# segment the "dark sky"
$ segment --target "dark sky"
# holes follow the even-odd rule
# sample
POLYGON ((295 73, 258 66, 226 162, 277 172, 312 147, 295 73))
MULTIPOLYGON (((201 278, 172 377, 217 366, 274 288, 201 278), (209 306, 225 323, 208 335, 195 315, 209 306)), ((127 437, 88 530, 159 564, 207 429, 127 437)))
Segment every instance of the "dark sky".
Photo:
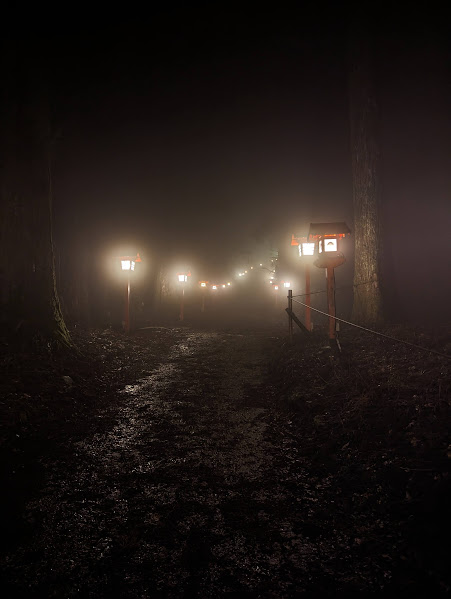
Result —
MULTIPOLYGON (((240 251, 251 251, 259 239, 269 239, 276 245, 281 235, 304 228, 312 220, 346 220, 352 229, 352 196, 350 162, 346 55, 349 18, 341 6, 290 7, 282 4, 270 11, 234 9, 232 4, 171 3, 142 18, 125 14, 107 22, 100 14, 88 20, 84 14, 64 19, 46 37, 55 124, 63 132, 58 146, 55 212, 57 236, 101 248, 124 242, 152 253, 173 253, 208 270, 227 271, 240 251)), ((443 285, 445 295, 450 293, 450 111, 449 49, 445 14, 410 10, 398 18, 380 9, 368 19, 375 42, 375 76, 380 109, 381 180, 386 226, 386 246, 390 275, 401 288, 413 294, 418 287, 443 285), (432 263, 440 255, 440 267, 432 263)), ((41 36, 36 31, 26 39, 31 48, 41 36)))
POLYGON ((217 252, 222 260, 235 250, 252 246, 256 234, 268 235, 333 208, 336 217, 350 214, 346 81, 343 58, 344 42, 331 22, 320 23, 312 17, 293 23, 288 15, 256 14, 254 19, 228 14, 174 10, 170 13, 160 12, 151 22, 117 24, 65 37, 58 65, 61 82, 59 102, 63 127, 63 149, 60 193, 65 196, 64 211, 71 223, 73 207, 91 212, 93 224, 104 218, 101 235, 148 236, 180 245, 202 257, 217 252))

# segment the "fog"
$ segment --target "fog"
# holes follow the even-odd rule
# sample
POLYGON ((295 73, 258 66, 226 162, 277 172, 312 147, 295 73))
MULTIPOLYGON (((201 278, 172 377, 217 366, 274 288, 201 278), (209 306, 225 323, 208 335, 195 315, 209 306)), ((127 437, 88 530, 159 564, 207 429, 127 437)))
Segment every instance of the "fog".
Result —
MULTIPOLYGON (((237 19, 232 12, 214 16, 205 8, 181 9, 176 4, 172 10, 161 9, 149 23, 127 20, 110 24, 94 22, 84 28, 64 29, 50 35, 46 51, 53 116, 60 133, 55 168, 54 227, 62 279, 77 255, 97 262, 97 281, 107 255, 120 251, 140 252, 150 277, 153 268, 192 269, 193 278, 226 280, 236 276, 236 271, 272 248, 278 250, 293 278, 303 276, 289 244, 292 233, 306 233, 310 222, 345 221, 353 229, 352 190, 347 85, 347 18, 337 10, 324 16, 311 11, 294 20, 287 14, 259 14, 251 19, 237 19)), ((380 115, 379 145, 381 157, 380 186, 384 225, 384 284, 391 319, 445 320, 451 291, 448 228, 450 212, 450 187, 449 48, 442 25, 431 16, 411 15, 403 24, 387 23, 377 29, 375 75, 380 115)), ((346 265, 337 270, 337 284, 352 284, 353 245, 348 240, 346 265)), ((353 293, 343 294, 342 314, 349 314, 353 293)))

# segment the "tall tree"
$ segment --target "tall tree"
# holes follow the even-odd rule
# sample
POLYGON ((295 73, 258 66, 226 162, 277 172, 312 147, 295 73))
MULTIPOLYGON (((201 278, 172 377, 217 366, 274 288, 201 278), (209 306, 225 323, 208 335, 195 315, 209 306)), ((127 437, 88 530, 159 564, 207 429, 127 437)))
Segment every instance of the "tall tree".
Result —
POLYGON ((379 183, 378 112, 375 91, 371 38, 359 22, 351 32, 349 58, 349 94, 354 216, 355 258, 353 320, 361 325, 374 326, 382 323, 383 319, 381 284, 382 240, 379 183))
POLYGON ((11 41, 3 47, 2 90, 1 105, 0 214, 1 220, 0 259, 2 312, 6 314, 12 330, 29 339, 39 338, 45 341, 67 346, 72 343, 63 319, 56 287, 52 233, 52 140, 48 104, 40 61, 30 51, 18 50, 11 41))

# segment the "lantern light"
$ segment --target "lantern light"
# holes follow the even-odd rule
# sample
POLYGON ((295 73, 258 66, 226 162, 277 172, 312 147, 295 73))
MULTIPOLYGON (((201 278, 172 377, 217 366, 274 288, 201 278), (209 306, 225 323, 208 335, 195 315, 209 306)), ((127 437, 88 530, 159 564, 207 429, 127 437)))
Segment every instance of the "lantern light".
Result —
POLYGON ((124 329, 127 334, 130 330, 130 292, 131 282, 130 273, 135 270, 135 263, 142 262, 139 253, 135 257, 127 256, 123 256, 119 258, 121 266, 121 270, 127 273, 126 290, 126 304, 125 308, 124 329))
POLYGON ((228 281, 227 286, 230 286, 232 284, 229 282, 228 281))
POLYGON ((285 288, 289 288, 291 284, 290 282, 284 282, 284 286, 285 288))
POLYGON ((183 283, 187 281, 187 275, 183 274, 178 274, 178 278, 179 282, 182 282, 183 283))
POLYGON ((299 255, 302 256, 313 256, 314 254, 315 247, 315 243, 311 242, 302 242, 299 246, 299 255))
POLYGON ((121 259, 121 266, 122 270, 129 270, 134 271, 135 265, 135 261, 130 259, 121 259))
POLYGON ((222 284, 222 288, 225 288, 227 286, 224 284, 222 284))
POLYGON ((337 250, 337 240, 336 238, 332 239, 328 239, 326 238, 320 241, 320 250, 321 252, 323 248, 325 252, 336 252, 337 250))
POLYGON ((213 285, 212 288, 214 290, 218 289, 217 288, 217 285, 213 285))
POLYGON ((310 225, 308 237, 310 241, 318 240, 318 256, 314 263, 317 267, 325 269, 327 280, 327 289, 329 320, 329 340, 336 339, 335 300, 335 280, 334 269, 345 262, 345 258, 343 254, 340 250, 341 240, 352 233, 349 228, 344 222, 335 222, 331 223, 311 223, 310 225))
POLYGON ((278 284, 277 286, 276 284, 274 287, 275 290, 278 290, 279 288, 278 284))

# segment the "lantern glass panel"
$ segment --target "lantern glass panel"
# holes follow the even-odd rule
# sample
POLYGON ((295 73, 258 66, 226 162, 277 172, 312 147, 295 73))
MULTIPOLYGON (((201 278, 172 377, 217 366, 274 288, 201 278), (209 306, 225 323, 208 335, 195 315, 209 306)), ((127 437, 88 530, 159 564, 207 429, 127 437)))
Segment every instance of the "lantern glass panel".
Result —
POLYGON ((324 251, 327 252, 336 252, 337 250, 337 239, 325 239, 324 242, 324 251))
POLYGON ((299 245, 299 249, 300 255, 307 256, 313 256, 314 254, 315 244, 311 242, 303 242, 303 243, 299 245))

